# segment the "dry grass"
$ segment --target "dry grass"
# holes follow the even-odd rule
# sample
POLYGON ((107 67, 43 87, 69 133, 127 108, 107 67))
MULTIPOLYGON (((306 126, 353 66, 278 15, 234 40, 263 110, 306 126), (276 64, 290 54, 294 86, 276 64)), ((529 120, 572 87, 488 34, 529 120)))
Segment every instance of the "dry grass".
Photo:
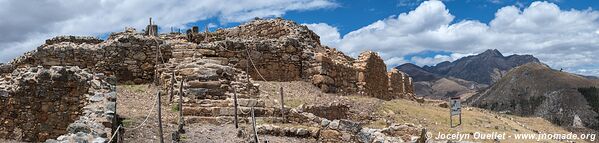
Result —
MULTIPOLYGON (((503 133, 505 132, 508 136, 504 142, 522 142, 522 140, 516 140, 509 136, 518 133, 535 133, 535 131, 539 131, 547 133, 569 133, 568 131, 552 124, 544 119, 536 117, 520 117, 516 116, 500 115, 481 109, 469 107, 462 109, 462 125, 454 128, 450 128, 449 109, 439 107, 434 104, 422 104, 415 102, 404 100, 394 100, 390 101, 385 101, 381 107, 375 113, 382 117, 388 117, 396 123, 411 123, 425 127, 429 132, 433 133, 434 138, 439 132, 443 134, 452 133, 459 133, 466 134, 478 132, 481 133, 490 133, 494 132, 503 133)), ((386 123, 384 121, 376 120, 367 125, 369 127, 380 127, 386 123)), ((492 142, 492 140, 470 140, 475 141, 492 142)), ((454 125, 457 124, 457 116, 454 116, 454 125)), ((548 140, 545 142, 560 142, 553 140, 548 140)))

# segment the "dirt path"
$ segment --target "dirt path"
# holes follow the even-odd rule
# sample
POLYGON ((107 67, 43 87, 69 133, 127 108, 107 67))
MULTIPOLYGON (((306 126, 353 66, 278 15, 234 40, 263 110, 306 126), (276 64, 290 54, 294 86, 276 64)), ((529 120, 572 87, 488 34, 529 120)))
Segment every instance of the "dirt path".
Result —
MULTIPOLYGON (((148 87, 148 85, 123 85, 117 87, 118 96, 117 99, 117 112, 123 120, 124 129, 124 142, 158 142, 159 138, 158 133, 158 119, 156 109, 156 87, 152 86, 148 87), (150 114, 146 122, 142 124, 148 115, 150 114)), ((164 138, 165 142, 171 142, 171 135, 177 128, 177 112, 173 111, 168 103, 168 95, 162 97, 162 116, 164 138)))

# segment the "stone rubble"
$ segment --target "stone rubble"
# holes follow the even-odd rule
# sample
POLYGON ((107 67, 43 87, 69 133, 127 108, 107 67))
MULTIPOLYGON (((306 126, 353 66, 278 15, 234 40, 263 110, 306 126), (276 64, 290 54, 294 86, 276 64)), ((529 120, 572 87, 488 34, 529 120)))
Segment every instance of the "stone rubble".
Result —
POLYGON ((336 120, 338 119, 332 120, 316 116, 314 114, 307 112, 303 112, 301 108, 295 108, 291 110, 289 118, 290 122, 297 125, 291 126, 283 126, 267 124, 258 126, 257 129, 259 134, 278 136, 283 136, 307 138, 315 138, 319 142, 354 142, 375 143, 398 142, 416 142, 420 140, 426 140, 426 138, 421 135, 422 127, 418 127, 412 124, 402 124, 400 125, 394 124, 386 128, 378 129, 364 128, 361 123, 356 122, 344 119, 336 120))

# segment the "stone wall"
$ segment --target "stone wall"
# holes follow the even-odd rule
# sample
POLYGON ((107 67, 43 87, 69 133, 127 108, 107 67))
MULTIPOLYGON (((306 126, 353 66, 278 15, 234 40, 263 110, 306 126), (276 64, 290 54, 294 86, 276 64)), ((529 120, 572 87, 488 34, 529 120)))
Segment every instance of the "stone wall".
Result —
POLYGON ((358 83, 357 81, 358 90, 360 94, 374 97, 382 99, 390 99, 394 98, 388 93, 388 78, 385 64, 381 57, 379 57, 376 53, 371 51, 367 51, 360 54, 360 55, 357 61, 354 65, 358 73, 358 83))
POLYGON ((348 94, 357 93, 362 95, 374 97, 387 100, 399 98, 413 99, 413 90, 410 76, 395 69, 389 72, 386 71, 386 66, 381 58, 374 52, 368 51, 361 53, 358 60, 347 57, 343 54, 338 52, 333 49, 328 49, 323 52, 316 53, 314 63, 311 64, 311 68, 307 69, 306 73, 311 76, 311 82, 318 87, 324 92, 331 93, 339 93, 348 94))
POLYGON ((331 93, 355 93, 357 90, 356 81, 357 83, 357 77, 356 70, 349 64, 343 64, 338 62, 334 62, 327 54, 321 53, 317 53, 315 57, 316 63, 313 64, 312 68, 308 69, 308 74, 313 75, 311 79, 312 83, 318 87, 324 92, 331 93))
MULTIPOLYGON (((53 66, 48 68, 40 67, 24 67, 15 69, 11 74, 5 75, 0 79, 0 103, 0 108, 3 112, 0 113, 0 138, 11 139, 30 142, 39 142, 56 138, 61 135, 76 134, 78 133, 81 138, 89 142, 105 140, 112 132, 113 127, 116 125, 116 103, 116 95, 113 83, 109 83, 110 79, 108 79, 101 74, 96 75, 92 74, 87 70, 82 70, 77 67, 71 67, 53 66)), ((62 140, 68 140, 68 137, 63 137, 62 140)), ((78 140, 70 140, 72 141, 81 142, 78 140)))
POLYGON ((395 68, 392 68, 390 72, 387 73, 389 86, 389 93, 393 96, 401 98, 415 100, 414 92, 412 87, 411 78, 406 73, 402 72, 395 68))
POLYGON ((129 30, 125 32, 114 33, 105 41, 88 37, 66 36, 60 36, 48 40, 42 45, 35 50, 13 60, 11 64, 17 67, 32 66, 36 66, 40 65, 45 67, 54 66, 76 66, 91 69, 95 72, 105 73, 107 75, 115 75, 119 82, 125 82, 144 83, 151 82, 154 78, 154 67, 157 62, 162 64, 163 58, 166 62, 171 56, 170 48, 161 39, 154 37, 149 37, 134 31, 129 30), (161 49, 158 54, 158 45, 161 49), (162 58, 156 59, 157 55, 162 58))
POLYGON ((95 38, 96 37, 82 36, 59 36, 49 39, 47 39, 45 43, 48 45, 57 44, 64 42, 68 42, 72 43, 81 44, 85 43, 90 44, 97 44, 103 42, 103 40, 95 38))
POLYGON ((140 34, 142 33, 128 32, 123 32, 119 33, 115 33, 110 36, 106 42, 100 44, 100 47, 104 50, 102 54, 105 58, 97 63, 96 67, 96 71, 107 73, 109 75, 115 75, 119 82, 127 82, 131 81, 137 84, 146 83, 153 81, 155 74, 155 65, 168 61, 171 57, 171 49, 164 41, 157 37, 151 37, 140 34))

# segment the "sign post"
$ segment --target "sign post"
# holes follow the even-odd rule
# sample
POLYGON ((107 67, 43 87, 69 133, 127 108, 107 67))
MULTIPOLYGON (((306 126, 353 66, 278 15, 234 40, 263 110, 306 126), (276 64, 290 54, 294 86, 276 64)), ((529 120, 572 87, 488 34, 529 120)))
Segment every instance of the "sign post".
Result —
POLYGON ((460 97, 451 97, 449 102, 450 104, 450 127, 453 127, 451 128, 456 127, 462 124, 461 115, 461 106, 460 97), (455 126, 453 124, 453 116, 454 116, 457 115, 459 119, 459 124, 458 124, 455 126))

